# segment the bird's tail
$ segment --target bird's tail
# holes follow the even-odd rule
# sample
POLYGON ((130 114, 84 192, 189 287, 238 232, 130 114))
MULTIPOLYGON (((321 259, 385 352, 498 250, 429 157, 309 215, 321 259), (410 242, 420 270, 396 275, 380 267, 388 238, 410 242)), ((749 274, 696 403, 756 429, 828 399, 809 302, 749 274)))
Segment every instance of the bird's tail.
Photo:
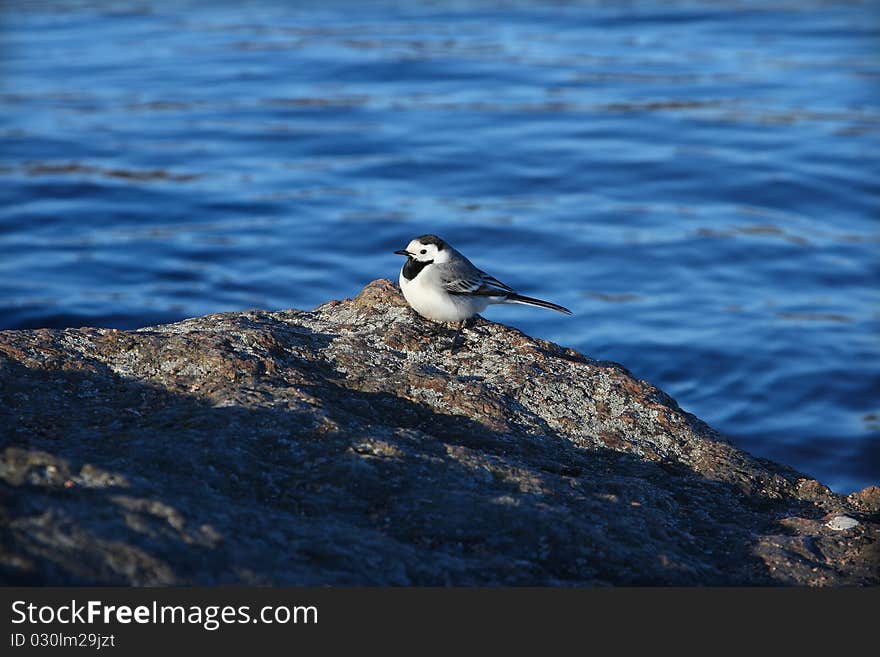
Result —
POLYGON ((538 299, 517 294, 507 294, 507 302, 517 303, 545 308, 559 312, 568 315, 572 315, 572 312, 566 308, 550 302, 538 299))

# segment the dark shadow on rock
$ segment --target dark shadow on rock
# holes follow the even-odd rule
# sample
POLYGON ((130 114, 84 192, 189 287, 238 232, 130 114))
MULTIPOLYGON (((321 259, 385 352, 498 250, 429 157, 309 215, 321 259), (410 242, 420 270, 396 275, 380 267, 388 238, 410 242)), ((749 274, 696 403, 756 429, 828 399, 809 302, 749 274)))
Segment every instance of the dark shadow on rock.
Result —
POLYGON ((352 391, 329 380, 302 385, 302 408, 216 406, 206 400, 119 377, 96 360, 80 371, 38 370, 6 360, 2 377, 3 511, 3 577, 6 584, 132 584, 136 585, 258 583, 291 585, 632 584, 769 584, 777 581, 752 551, 755 534, 771 531, 780 513, 767 512, 768 500, 753 499, 726 484, 706 480, 679 465, 652 462, 607 449, 586 450, 554 436, 523 437, 493 431, 478 422, 388 394, 352 391))

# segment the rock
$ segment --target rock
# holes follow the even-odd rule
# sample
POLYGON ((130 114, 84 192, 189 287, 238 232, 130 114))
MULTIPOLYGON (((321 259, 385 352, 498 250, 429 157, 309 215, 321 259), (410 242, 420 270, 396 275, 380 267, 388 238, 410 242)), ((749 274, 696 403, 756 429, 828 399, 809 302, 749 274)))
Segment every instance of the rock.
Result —
POLYGON ((375 281, 353 299, 325 304, 312 311, 223 313, 130 332, 96 328, 0 332, 0 533, 0 576, 6 584, 531 585, 637 584, 704 585, 732 584, 867 585, 879 582, 876 493, 843 497, 791 469, 741 452, 662 392, 623 369, 482 319, 464 333, 464 344, 452 353, 452 332, 415 317, 391 282, 375 281), (836 533, 824 525, 830 514, 858 519, 858 525, 836 533))

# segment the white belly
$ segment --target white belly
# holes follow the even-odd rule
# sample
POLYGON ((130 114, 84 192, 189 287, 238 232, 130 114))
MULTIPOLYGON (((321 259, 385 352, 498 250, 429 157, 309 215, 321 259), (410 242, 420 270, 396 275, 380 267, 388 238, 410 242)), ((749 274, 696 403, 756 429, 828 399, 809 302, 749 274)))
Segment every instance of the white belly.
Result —
POLYGON ((439 322, 455 322, 468 319, 481 312, 492 302, 488 297, 477 298, 460 295, 450 295, 440 290, 439 285, 432 285, 428 270, 424 270, 412 280, 406 279, 401 272, 399 279, 399 283, 404 296, 411 307, 419 314, 428 319, 439 322))

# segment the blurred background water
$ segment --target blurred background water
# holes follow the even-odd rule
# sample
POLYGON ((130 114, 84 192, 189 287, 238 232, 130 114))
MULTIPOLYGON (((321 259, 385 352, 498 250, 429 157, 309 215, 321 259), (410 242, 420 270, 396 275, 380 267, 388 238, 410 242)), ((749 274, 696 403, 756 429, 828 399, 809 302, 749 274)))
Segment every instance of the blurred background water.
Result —
POLYGON ((844 493, 880 481, 880 166, 880 11, 875 4, 814 1, 575 3, 493 2, 247 3, 115 2, 4 2, 0 11, 0 328, 96 326, 131 328, 212 312, 253 308, 305 308, 354 294, 372 278, 397 278, 400 259, 390 253, 423 232, 438 232, 505 283, 572 308, 575 318, 524 307, 492 307, 485 315, 600 358, 620 361, 755 454, 786 462, 844 493))

